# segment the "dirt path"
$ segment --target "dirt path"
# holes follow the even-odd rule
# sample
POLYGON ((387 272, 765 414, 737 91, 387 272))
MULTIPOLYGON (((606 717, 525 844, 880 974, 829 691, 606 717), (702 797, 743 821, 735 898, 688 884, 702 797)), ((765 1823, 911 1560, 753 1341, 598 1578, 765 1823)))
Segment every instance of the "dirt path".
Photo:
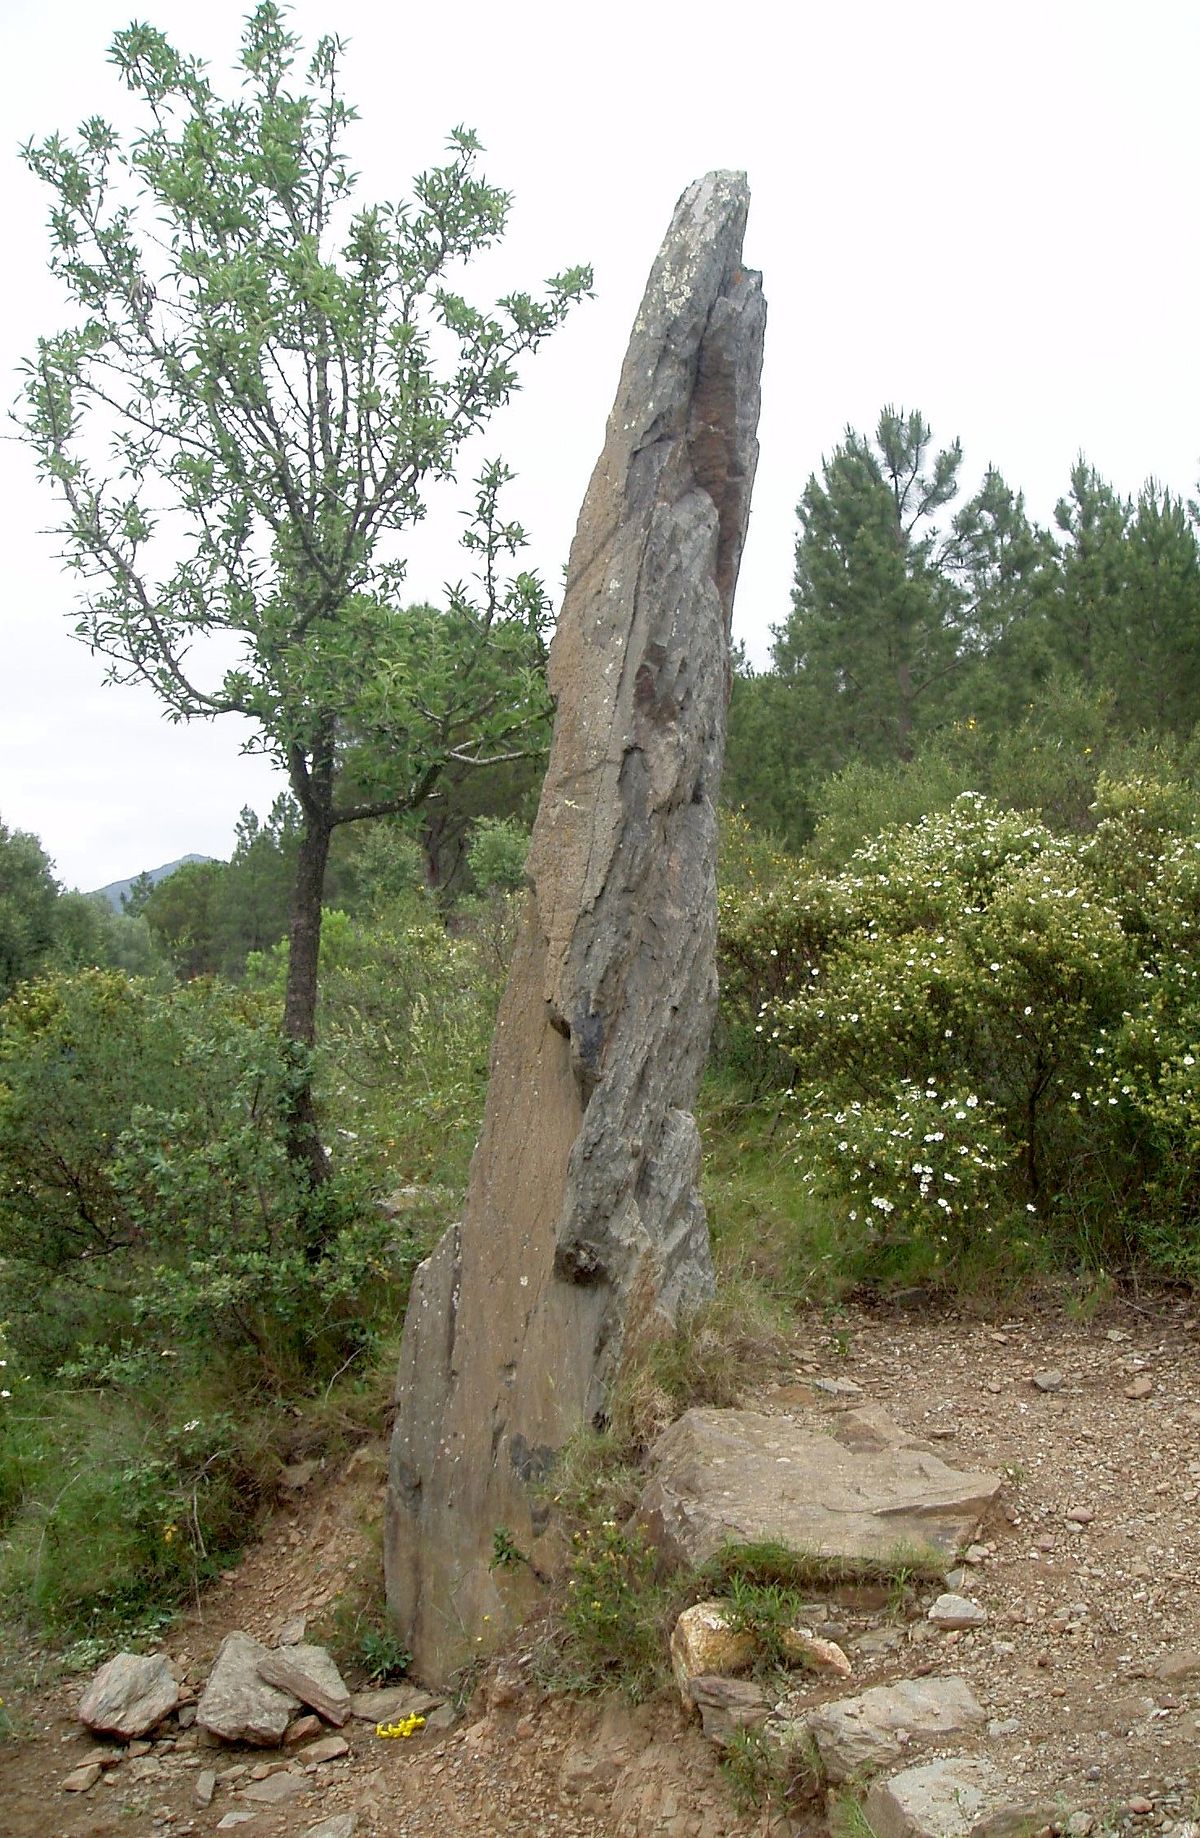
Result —
MULTIPOLYGON (((962 1587, 988 1610, 987 1626, 968 1633, 937 1633, 916 1609, 908 1620, 845 1618, 858 1687, 922 1670, 962 1674, 986 1708, 989 1722, 974 1747, 1000 1765, 1018 1798, 1046 1796, 1073 1829, 1182 1831, 1200 1809, 1200 1368, 1195 1315, 1181 1307, 1114 1310, 1086 1324, 1043 1313, 996 1324, 914 1314, 850 1312, 800 1323, 792 1381, 758 1401, 780 1411, 815 1377, 848 1379, 952 1463, 1007 1472, 1003 1507, 962 1587)), ((119 1762, 85 1795, 64 1794, 60 1782, 98 1747, 72 1719, 81 1684, 72 1680, 14 1703, 21 1740, 0 1747, 0 1835, 10 1838, 134 1838, 245 1829, 248 1838, 300 1838, 341 1815, 355 1814, 354 1838, 474 1838, 483 1833, 588 1838, 729 1838, 767 1830, 765 1818, 735 1814, 710 1750, 669 1701, 634 1712, 543 1699, 527 1685, 516 1654, 490 1700, 476 1699, 457 1728, 404 1741, 381 1741, 367 1723, 349 1725, 350 1756, 311 1768, 303 1795, 278 1808, 256 1807, 241 1797, 255 1769, 279 1768, 282 1756, 204 1748, 190 1729, 119 1762), (195 1804, 195 1781, 204 1768, 245 1770, 220 1782, 208 1808, 195 1804)), ((167 1649, 197 1685, 225 1631, 237 1626, 268 1640, 297 1612, 316 1620, 377 1562, 368 1527, 381 1510, 381 1450, 362 1450, 341 1478, 281 1509, 266 1538, 172 1636, 167 1649)))

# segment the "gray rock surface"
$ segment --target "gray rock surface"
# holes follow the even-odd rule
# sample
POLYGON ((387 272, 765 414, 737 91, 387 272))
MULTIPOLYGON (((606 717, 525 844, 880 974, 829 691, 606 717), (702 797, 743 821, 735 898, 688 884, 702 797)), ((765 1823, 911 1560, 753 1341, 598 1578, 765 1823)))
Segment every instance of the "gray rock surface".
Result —
POLYGON ((741 265, 748 195, 743 175, 710 173, 680 199, 635 323, 604 445, 581 511, 548 672, 557 711, 551 754, 528 861, 529 892, 494 1042, 487 1106, 461 1228, 450 1231, 416 1278, 405 1323, 390 1466, 385 1562, 390 1610, 420 1677, 442 1679, 471 1655, 485 1614, 496 1633, 525 1614, 562 1552, 537 1489, 569 1436, 600 1415, 628 1348, 709 1294, 712 1278, 705 1217, 696 1189, 700 1145, 691 1113, 714 1013, 716 811, 729 677, 728 632, 757 456, 756 433, 764 310, 759 278, 741 265), (528 1562, 492 1568, 492 1538, 501 1526, 528 1562))
POLYGON ((905 1770, 870 1787, 862 1810, 875 1838, 1015 1838, 1041 1828, 1057 1816, 1053 1805, 1040 1807, 1017 1801, 998 1769, 983 1759, 949 1758, 905 1770))
POLYGON ((671 1560, 694 1567, 708 1560, 724 1543, 774 1540, 808 1553, 851 1558, 906 1556, 946 1557, 964 1543, 1002 1486, 999 1475, 954 1470, 931 1452, 908 1446, 898 1428, 890 1444, 882 1436, 883 1412, 872 1412, 873 1435, 864 1446, 855 1435, 849 1448, 840 1437, 840 1419, 833 1419, 827 1431, 801 1426, 791 1419, 749 1410, 692 1408, 662 1434, 651 1453, 652 1477, 637 1506, 636 1519, 671 1560))
POLYGON ((253 1782, 241 1790, 243 1799, 257 1804, 273 1806, 286 1804, 309 1790, 310 1783, 305 1775, 284 1770, 272 1774, 265 1779, 253 1782))
POLYGON ((688 1686, 690 1700, 699 1709, 704 1735, 720 1746, 727 1746, 735 1730, 758 1729, 766 1722, 773 1704, 762 1687, 751 1680, 714 1675, 702 1675, 690 1679, 688 1686))
POLYGON ((840 1782, 889 1765, 901 1758, 909 1745, 942 1741, 982 1725, 985 1714, 964 1680, 956 1677, 930 1677, 874 1687, 856 1696, 823 1704, 799 1720, 799 1726, 812 1734, 829 1780, 840 1782))
POLYGON ((88 1762, 80 1764, 65 1777, 60 1784, 60 1790, 69 1793, 88 1793, 96 1784, 104 1771, 98 1762, 88 1762))
POLYGON ((258 1676, 318 1712, 326 1721, 340 1727, 351 1715, 351 1695, 332 1657, 324 1648, 295 1643, 279 1651, 269 1652, 258 1662, 258 1676))
POLYGON ((959 1593, 946 1593, 938 1596, 928 1609, 927 1618, 934 1625, 946 1631, 971 1629, 984 1626, 988 1620, 987 1611, 977 1602, 959 1593))
POLYGON ((151 1730, 176 1707, 179 1695, 178 1685, 165 1655, 141 1656, 123 1651, 101 1666, 79 1703, 77 1714, 81 1722, 94 1731, 128 1740, 139 1737, 151 1730))
POLYGON ((273 1746, 282 1740, 291 1714, 300 1706, 295 1695, 280 1690, 259 1677, 258 1666, 269 1650, 239 1629, 227 1635, 217 1653, 210 1676, 197 1706, 197 1725, 226 1741, 241 1741, 260 1746, 273 1746))
POLYGON ((401 1684, 394 1686, 369 1689, 354 1693, 351 1698, 351 1711, 355 1718, 374 1724, 391 1722, 412 1715, 428 1715, 442 1704, 444 1700, 414 1685, 401 1684))
POLYGON ((357 1828, 357 1815, 353 1812, 344 1812, 333 1816, 309 1828, 304 1838, 353 1838, 357 1828))

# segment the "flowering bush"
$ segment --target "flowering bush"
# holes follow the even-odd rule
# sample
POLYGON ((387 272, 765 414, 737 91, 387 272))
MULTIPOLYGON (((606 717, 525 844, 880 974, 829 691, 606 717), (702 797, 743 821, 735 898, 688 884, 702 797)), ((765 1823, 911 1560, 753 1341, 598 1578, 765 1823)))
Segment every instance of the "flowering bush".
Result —
POLYGON ((1141 1250, 1174 1269, 1200 1267, 1190 1242, 1200 1215, 1200 1105, 1193 1073, 1199 1017, 1200 850, 1190 794, 1140 776, 1118 783, 1101 778, 1092 835, 1060 837, 1026 814, 1002 810, 973 792, 916 824, 888 831, 860 849, 841 873, 823 876, 806 866, 782 885, 725 897, 722 954, 732 984, 725 996, 735 1023, 757 998, 756 1034, 786 1058, 798 1121, 796 1151, 807 1184, 826 1197, 881 1255, 920 1243, 936 1262, 983 1238, 1016 1240, 1034 1230, 1064 1253, 1111 1259, 1141 1250))

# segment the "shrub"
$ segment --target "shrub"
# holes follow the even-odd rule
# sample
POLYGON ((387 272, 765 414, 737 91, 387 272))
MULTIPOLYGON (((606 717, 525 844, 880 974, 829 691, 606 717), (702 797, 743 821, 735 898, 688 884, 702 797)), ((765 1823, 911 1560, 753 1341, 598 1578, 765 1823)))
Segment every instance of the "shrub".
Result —
POLYGON ((4 1008, 0 1028, 0 1296, 22 1355, 47 1377, 69 1358, 76 1377, 136 1383, 165 1347, 187 1368, 222 1356, 242 1366, 250 1382, 280 1390, 330 1374, 370 1329, 372 1295, 403 1280, 405 1260, 355 1168, 338 1171, 319 1196, 323 1249, 315 1256, 298 1223, 312 1204, 286 1154, 287 1100, 302 1070, 282 1040, 273 1003, 202 980, 165 993, 112 972, 84 972, 23 987, 4 1008))
POLYGON ((721 914, 730 1026, 746 1029, 750 1002, 761 1002, 755 1032, 785 1058, 797 1117, 795 1151, 806 1181, 858 1234, 876 1274, 940 1271, 991 1242, 1020 1263, 1038 1241, 1062 1258, 1104 1263, 1148 1252, 1160 1268, 1200 1272, 1193 1243, 1200 1214, 1200 1150, 1193 1071, 1199 1022, 1200 846, 1191 791, 1139 775, 1116 782, 1100 774, 1091 835, 1055 836, 1043 823, 968 792, 918 823, 889 830, 858 850, 841 874, 822 875, 808 866, 779 885, 726 897, 721 914))

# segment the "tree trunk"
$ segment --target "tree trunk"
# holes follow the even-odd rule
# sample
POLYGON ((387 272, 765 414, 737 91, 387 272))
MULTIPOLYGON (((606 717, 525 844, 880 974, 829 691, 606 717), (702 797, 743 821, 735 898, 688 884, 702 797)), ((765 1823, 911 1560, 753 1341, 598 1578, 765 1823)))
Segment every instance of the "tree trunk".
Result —
MULTIPOLYGON (((315 1042, 322 901, 332 828, 327 818, 308 807, 305 812, 291 906, 290 943, 283 1029, 288 1040, 307 1052, 315 1042)), ((288 1132, 289 1160, 305 1170, 313 1188, 323 1184, 330 1170, 317 1125, 310 1076, 303 1077, 292 1101, 288 1132)))

